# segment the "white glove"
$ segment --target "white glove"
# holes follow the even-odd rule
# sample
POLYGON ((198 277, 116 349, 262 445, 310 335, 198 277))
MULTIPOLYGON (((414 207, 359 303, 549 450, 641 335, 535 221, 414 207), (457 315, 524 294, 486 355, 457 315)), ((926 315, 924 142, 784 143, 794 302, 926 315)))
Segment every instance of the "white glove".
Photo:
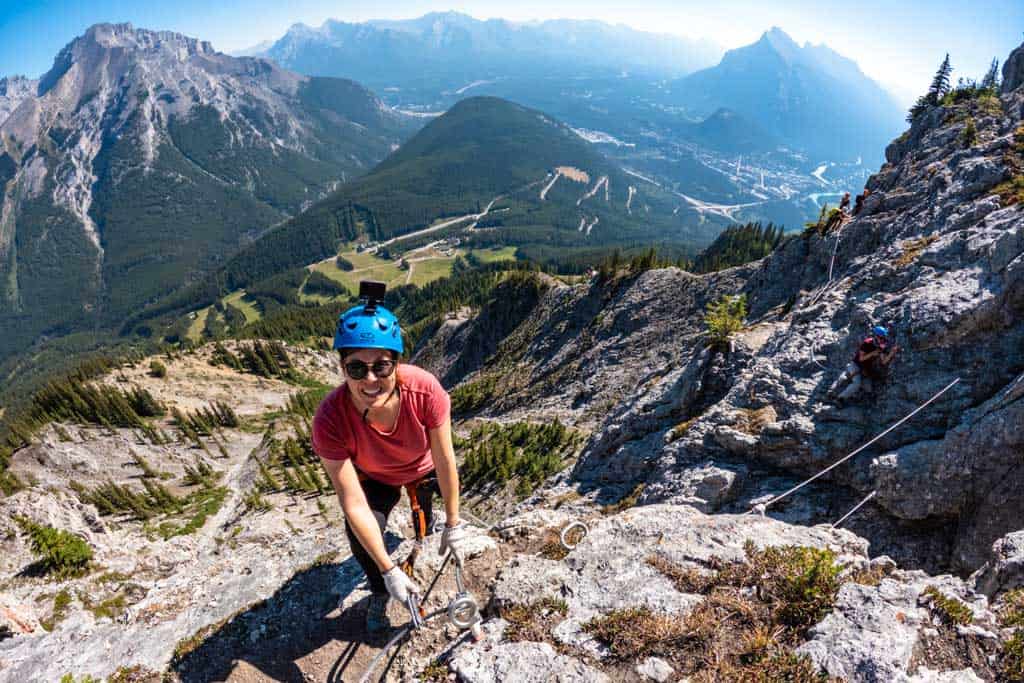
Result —
POLYGON ((466 541, 469 537, 469 527, 468 523, 464 521, 460 521, 453 527, 445 526, 439 548, 439 553, 443 558, 449 550, 460 560, 462 557, 463 547, 466 541))
POLYGON ((410 593, 414 593, 418 595, 421 591, 418 587, 401 568, 396 565, 390 570, 383 575, 387 591, 392 598, 405 605, 410 593))

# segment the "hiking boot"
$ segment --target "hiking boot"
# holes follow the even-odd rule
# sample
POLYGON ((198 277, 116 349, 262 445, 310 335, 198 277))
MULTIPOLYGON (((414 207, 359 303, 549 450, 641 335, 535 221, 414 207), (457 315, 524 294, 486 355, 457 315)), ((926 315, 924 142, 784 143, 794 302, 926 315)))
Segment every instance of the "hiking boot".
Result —
POLYGON ((387 613, 387 607, 390 596, 386 593, 380 594, 374 593, 369 597, 366 618, 366 628, 368 632, 377 633, 390 629, 391 625, 387 613))

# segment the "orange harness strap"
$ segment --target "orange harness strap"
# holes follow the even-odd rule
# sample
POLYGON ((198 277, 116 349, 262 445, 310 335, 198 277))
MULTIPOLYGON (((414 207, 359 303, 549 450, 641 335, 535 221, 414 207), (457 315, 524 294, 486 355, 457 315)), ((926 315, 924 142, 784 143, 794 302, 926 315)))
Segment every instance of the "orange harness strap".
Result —
MULTIPOLYGON (((417 492, 425 477, 405 485, 405 489, 409 497, 413 520, 416 541, 410 554, 401 565, 402 570, 409 576, 413 577, 413 568, 424 539, 427 534, 425 514, 418 500, 417 492)), ((421 613, 424 611, 421 606, 421 613)))
POLYGON ((417 490, 425 479, 421 479, 405 485, 405 488, 410 500, 410 506, 412 511, 413 517, 414 528, 417 541, 422 541, 427 534, 426 529, 426 521, 425 514, 418 500, 417 490))

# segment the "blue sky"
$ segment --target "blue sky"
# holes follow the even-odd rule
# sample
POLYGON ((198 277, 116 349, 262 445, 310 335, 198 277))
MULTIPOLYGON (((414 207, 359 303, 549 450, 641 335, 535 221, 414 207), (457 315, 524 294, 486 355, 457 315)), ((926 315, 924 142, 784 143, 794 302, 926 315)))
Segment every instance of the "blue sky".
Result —
POLYGON ((59 49, 93 23, 127 21, 141 27, 177 31, 211 41, 218 50, 233 51, 280 37, 291 24, 299 22, 318 27, 328 17, 352 22, 375 18, 410 18, 432 11, 455 10, 480 18, 500 17, 518 21, 566 17, 599 19, 640 29, 710 39, 728 49, 753 42, 767 27, 779 26, 799 42, 823 43, 858 62, 863 70, 906 102, 925 89, 944 53, 950 52, 956 75, 980 77, 993 57, 1003 60, 1024 38, 1024 3, 1020 0, 982 0, 971 3, 949 0, 915 0, 910 2, 803 0, 770 3, 756 0, 726 0, 694 2, 687 0, 639 0, 630 4, 603 0, 566 0, 556 3, 540 0, 456 2, 398 0, 376 5, 348 0, 181 0, 151 3, 140 0, 0 0, 0 75, 24 74, 35 78, 47 70, 59 49))

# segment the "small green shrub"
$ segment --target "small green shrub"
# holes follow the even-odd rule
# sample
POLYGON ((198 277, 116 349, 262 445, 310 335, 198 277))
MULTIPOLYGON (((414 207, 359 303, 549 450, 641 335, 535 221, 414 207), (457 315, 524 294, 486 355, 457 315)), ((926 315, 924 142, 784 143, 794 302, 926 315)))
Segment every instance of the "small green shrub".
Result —
POLYGON ((1002 206, 1008 206, 1014 204, 1024 204, 1024 174, 1019 174, 1006 181, 996 186, 992 189, 992 193, 996 194, 1000 197, 1002 206))
POLYGON ((266 500, 258 489, 254 489, 243 496, 243 503, 247 511, 265 512, 273 509, 273 504, 266 500))
POLYGON ((550 631, 568 613, 568 605, 564 600, 548 598, 544 598, 525 605, 515 605, 501 610, 502 618, 509 622, 509 626, 505 633, 505 638, 510 641, 523 641, 542 642, 550 640, 550 631))
POLYGON ((1004 113, 1001 101, 999 97, 991 93, 987 93, 978 98, 978 105, 980 110, 985 114, 993 116, 1000 116, 1004 113))
POLYGON ((763 566, 767 576, 761 588, 772 601, 777 603, 776 618, 782 623, 793 627, 808 628, 817 623, 831 610, 841 583, 839 575, 843 567, 835 562, 835 555, 831 550, 797 546, 769 547, 754 556, 753 564, 763 566))
POLYGON ((582 625, 583 629, 605 644, 609 649, 613 657, 621 661, 634 661, 642 657, 663 654, 677 646, 686 639, 688 634, 683 621, 678 618, 653 612, 647 607, 615 610, 606 615, 594 618, 582 625))
POLYGON ((167 375, 167 367, 160 361, 155 359, 150 362, 149 371, 149 376, 156 378, 165 378, 167 375))
POLYGON ((1024 627, 1024 588, 1020 588, 1006 593, 1003 598, 1003 605, 1000 616, 1000 623, 1005 626, 1010 627, 1024 627))
POLYGON ((93 550, 84 540, 69 532, 37 524, 24 517, 18 517, 14 521, 28 534, 33 555, 37 557, 40 570, 60 578, 79 576, 87 572, 89 564, 93 557, 93 550))
POLYGON ((893 265, 897 267, 904 267, 914 262, 927 247, 934 243, 938 239, 938 235, 930 235, 917 238, 910 239, 903 242, 901 254, 894 260, 893 265))
POLYGON ((98 619, 103 618, 115 619, 123 613, 127 605, 125 596, 120 594, 109 597, 97 603, 92 602, 87 596, 80 594, 79 597, 82 601, 84 606, 98 619))
POLYGON ((72 600, 72 595, 67 589, 63 589, 54 596, 50 619, 45 619, 40 621, 41 626, 47 631, 51 631, 66 617, 68 609, 72 600))
POLYGON ((963 147, 968 148, 977 143, 978 139, 978 133, 975 121, 973 117, 968 117, 964 128, 961 133, 960 140, 963 147))
POLYGON ((436 659, 428 663, 426 667, 421 671, 417 678, 422 683, 443 683, 448 681, 449 667, 444 663, 436 659))
POLYGON ((1002 649, 1001 668, 1003 674, 1007 680, 1014 681, 1024 681, 1024 629, 1017 629, 1011 638, 1005 642, 1002 649))
POLYGON ((1006 627, 1015 627, 1014 633, 1003 645, 1001 655, 1001 672, 1007 680, 1016 681, 1024 681, 1024 589, 1017 589, 1007 593, 1003 599, 1003 605, 1000 611, 1000 624, 1006 627))
POLYGON ((734 334, 742 328, 747 312, 747 303, 746 294, 733 296, 727 295, 717 301, 708 303, 704 319, 708 338, 712 346, 719 346, 726 345, 734 334))
POLYGON ((970 608, 959 599, 944 595, 936 586, 928 586, 922 594, 928 601, 931 609, 944 623, 952 625, 966 625, 973 622, 974 615, 970 608))

